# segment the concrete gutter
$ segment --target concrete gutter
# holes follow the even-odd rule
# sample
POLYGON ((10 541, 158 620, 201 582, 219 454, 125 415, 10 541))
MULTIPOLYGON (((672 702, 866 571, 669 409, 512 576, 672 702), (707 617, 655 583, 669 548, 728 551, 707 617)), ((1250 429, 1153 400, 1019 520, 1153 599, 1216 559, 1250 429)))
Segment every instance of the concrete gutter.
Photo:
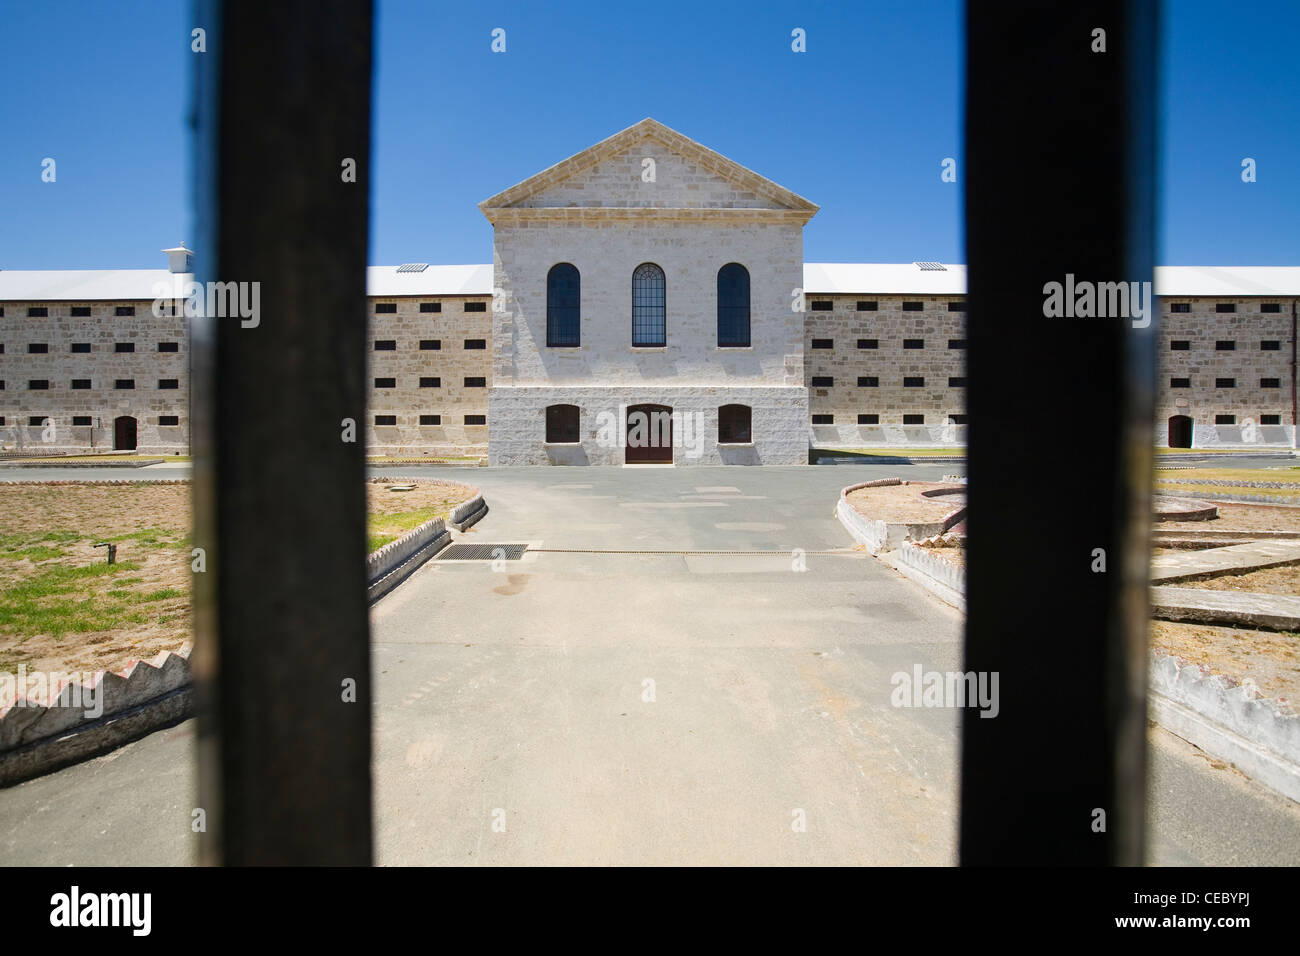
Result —
POLYGON ((1225 625, 1255 629, 1261 628, 1294 631, 1300 630, 1300 597, 1261 593, 1161 586, 1151 588, 1151 612, 1153 617, 1166 620, 1225 625))
POLYGON ((947 560, 943 555, 943 549, 921 547, 910 542, 903 542, 898 549, 885 559, 897 571, 927 590, 946 603, 964 612, 965 570, 963 566, 947 560))
POLYGON ((450 543, 451 537, 445 526, 442 518, 436 518, 422 524, 381 548, 367 557, 368 597, 371 605, 407 578, 425 562, 450 543))
POLYGON ((887 522, 868 518, 847 501, 847 494, 860 488, 895 486, 904 484, 899 478, 886 478, 851 485, 842 489, 836 508, 836 516, 856 541, 866 546, 867 551, 874 555, 897 549, 905 541, 917 541, 944 533, 949 518, 964 509, 964 505, 938 521, 921 523, 887 522))
POLYGON ((488 508, 481 494, 480 494, 456 507, 449 516, 448 523, 456 530, 462 532, 480 520, 487 514, 488 508))

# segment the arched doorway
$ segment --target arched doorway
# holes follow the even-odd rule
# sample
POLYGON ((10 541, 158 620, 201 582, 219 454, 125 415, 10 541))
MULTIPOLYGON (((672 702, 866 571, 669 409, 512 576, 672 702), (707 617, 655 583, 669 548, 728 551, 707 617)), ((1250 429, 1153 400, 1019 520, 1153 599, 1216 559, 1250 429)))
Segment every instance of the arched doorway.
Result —
POLYGON ((645 404, 627 407, 625 464, 673 463, 672 409, 668 406, 645 404))
POLYGON ((1183 415, 1175 415, 1168 418, 1168 448, 1192 448, 1193 422, 1191 417, 1183 415))
POLYGON ((137 446, 137 421, 134 417, 126 416, 120 416, 114 419, 114 450, 135 450, 137 446))

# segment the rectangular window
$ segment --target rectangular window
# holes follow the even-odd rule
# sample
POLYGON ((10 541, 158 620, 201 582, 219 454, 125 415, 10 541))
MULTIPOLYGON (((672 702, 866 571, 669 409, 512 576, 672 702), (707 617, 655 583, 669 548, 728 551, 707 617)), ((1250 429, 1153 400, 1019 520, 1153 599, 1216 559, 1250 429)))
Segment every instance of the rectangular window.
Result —
POLYGON ((1235 388, 1235 378, 1216 378, 1215 383, 1215 388, 1224 389, 1235 388))
POLYGON ((91 310, 89 307, 81 306, 73 306, 71 309, 71 317, 89 317, 91 314, 91 310))
POLYGON ((811 349, 819 349, 826 350, 833 349, 833 339, 811 339, 811 349))
POLYGON ((419 387, 424 388, 439 388, 441 384, 440 377, 420 377, 419 382, 419 387))
POLYGON ((964 301, 958 302, 954 302, 950 301, 948 304, 948 311, 953 312, 967 312, 967 306, 964 301))
POLYGON ((487 303, 483 302, 472 302, 469 301, 465 302, 463 311, 467 313, 479 313, 486 312, 487 303))
POLYGON ((82 427, 91 426, 92 422, 91 416, 74 416, 72 419, 72 425, 75 427, 82 427))
POLYGON ((857 349, 878 349, 878 339, 857 339, 857 349))
POLYGON ((924 377, 904 377, 903 383, 904 387, 913 388, 917 388, 924 387, 924 377))
POLYGON ((967 381, 966 377, 962 377, 950 376, 948 379, 948 386, 952 388, 959 388, 966 387, 967 381))
POLYGON ((161 390, 177 390, 179 387, 179 381, 176 379, 161 379, 158 383, 158 388, 161 390))
MULTIPOLYGON (((419 309, 420 313, 441 313, 441 302, 423 302, 419 304, 419 309)), ((439 417, 437 416, 421 416, 424 417, 439 417)))
POLYGON ((1231 303, 1217 303, 1215 307, 1216 313, 1235 313, 1235 304, 1231 303))
POLYGON ((1260 417, 1260 425, 1281 425, 1281 416, 1277 414, 1262 414, 1260 417))
POLYGON ((469 350, 482 350, 486 348, 486 341, 483 339, 466 339, 464 342, 464 349, 469 350))
POLYGON ((179 421, 178 416, 170 415, 164 415, 159 417, 159 425, 165 427, 173 427, 179 425, 179 421))
POLYGON ((159 342, 157 345, 157 351, 161 353, 174 353, 179 351, 177 342, 159 342))
POLYGON ((436 426, 441 424, 441 415, 425 414, 419 416, 419 424, 422 426, 436 426))
POLYGON ((27 310, 28 317, 48 317, 48 307, 29 307, 27 310))
POLYGON ((1280 340, 1261 340, 1260 345, 1260 350, 1265 351, 1280 351, 1280 340))
POLYGON ((396 340, 375 340, 374 345, 374 351, 396 351, 396 340))
POLYGON ((1235 351, 1235 341, 1231 340, 1216 340, 1215 347, 1216 351, 1235 351))
POLYGON ((857 423, 860 425, 875 425, 879 424, 879 414, 859 414, 857 417, 857 423))
POLYGON ((90 343, 71 343, 71 352, 75 354, 78 353, 89 353, 91 350, 90 343))
POLYGON ((1190 303, 1172 303, 1170 306, 1170 313, 1190 313, 1190 303))
POLYGON ((956 413, 948 415, 949 423, 953 424, 962 425, 966 425, 968 419, 966 414, 954 414, 956 413))
POLYGON ((904 301, 902 304, 902 311, 923 311, 923 303, 920 301, 904 301))
POLYGON ((394 426, 397 424, 395 415, 374 415, 374 424, 377 426, 394 426))
POLYGON ((1180 378, 1176 377, 1170 379, 1170 389, 1186 388, 1190 388, 1190 378, 1180 378))
POLYGON ((811 311, 833 311, 833 300, 813 300, 811 303, 811 311))
POLYGON ((1263 303, 1260 307, 1261 313, 1279 313, 1281 310, 1279 303, 1263 303))
POLYGON ((856 303, 856 311, 878 311, 878 300, 858 300, 856 303))
POLYGON ((49 386, 48 380, 29 380, 28 385, 29 390, 48 390, 49 386))
POLYGON ((810 381, 811 387, 818 388, 826 388, 833 387, 834 379, 830 376, 812 376, 810 381))
POLYGON ((34 415, 36 416, 29 416, 28 421, 29 427, 40 427, 44 426, 48 416, 34 415))
POLYGON ((375 303, 375 314, 393 314, 397 312, 397 307, 395 303, 375 303))
POLYGON ((469 414, 464 416, 464 425, 486 425, 486 415, 480 414, 469 414))
POLYGON ((70 381, 72 390, 88 390, 92 388, 92 384, 90 379, 74 379, 70 381))
POLYGON ((1260 378, 1260 388, 1273 389, 1280 388, 1280 378, 1260 378))
POLYGON ((397 387, 395 378, 389 377, 378 377, 374 379, 374 388, 379 389, 389 389, 397 387))
POLYGON ((464 387, 469 388, 479 388, 486 387, 486 377, 464 377, 464 387))
POLYGON ((1215 425, 1232 425, 1236 424, 1236 419, 1235 415, 1227 414, 1220 414, 1215 416, 1215 425))
POLYGON ((903 348, 914 350, 924 348, 924 339, 903 339, 903 348))
POLYGON ((1176 351, 1186 351, 1190 350, 1190 340, 1170 340, 1170 349, 1176 351))
POLYGON ((441 350, 440 340, 421 340, 419 347, 421 351, 434 350, 441 350))
POLYGON ((812 425, 830 425, 834 423, 834 416, 831 414, 812 414, 812 425))
POLYGON ((48 343, 28 343, 28 354, 48 354, 48 343))
POLYGON ((115 380, 114 388, 121 390, 130 390, 134 389, 134 380, 128 379, 115 380))
POLYGON ((134 353, 134 342, 116 342, 114 349, 115 353, 134 353))
POLYGON ((877 376, 859 376, 857 380, 858 387, 878 387, 879 381, 877 376))
POLYGON ((903 425, 920 425, 924 424, 924 414, 904 414, 903 419, 903 425))
POLYGON ((948 339, 948 349, 953 350, 963 350, 967 348, 967 339, 948 339))
POLYGON ((115 309, 115 315, 120 317, 133 316, 135 315, 135 308, 132 306, 117 306, 115 309))

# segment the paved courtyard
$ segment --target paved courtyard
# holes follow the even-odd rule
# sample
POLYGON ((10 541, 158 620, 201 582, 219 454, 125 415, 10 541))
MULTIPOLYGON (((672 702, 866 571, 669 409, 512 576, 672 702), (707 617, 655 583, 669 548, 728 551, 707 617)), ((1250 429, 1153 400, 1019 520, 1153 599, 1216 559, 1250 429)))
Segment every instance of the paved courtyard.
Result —
MULTIPOLYGON (((407 469, 381 472, 468 480, 481 486, 492 511, 460 540, 469 543, 528 543, 530 550, 520 562, 429 562, 373 609, 377 861, 387 864, 669 863, 944 864, 956 861, 958 716, 954 710, 893 708, 890 677, 898 671, 960 669, 961 615, 873 559, 856 552, 831 510, 842 485, 892 474, 930 480, 963 468, 940 465, 763 468, 407 469)), ((89 762, 0 793, 0 860, 11 863, 185 863, 194 860, 192 720, 89 762)), ((1152 861, 1164 863, 1300 863, 1300 809, 1227 769, 1215 769, 1193 748, 1159 729, 1152 731, 1152 861)))

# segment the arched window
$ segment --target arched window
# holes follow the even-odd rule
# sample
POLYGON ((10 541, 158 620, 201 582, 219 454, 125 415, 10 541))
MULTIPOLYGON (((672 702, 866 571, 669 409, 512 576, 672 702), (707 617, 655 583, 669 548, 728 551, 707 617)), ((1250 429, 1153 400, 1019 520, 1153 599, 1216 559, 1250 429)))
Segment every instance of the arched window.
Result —
POLYGON ((580 345, 580 273, 576 267, 568 263, 560 263, 550 269, 547 279, 547 347, 576 347, 580 345))
POLYGON ((551 444, 564 443, 579 443, 579 409, 576 405, 561 404, 546 407, 546 442, 551 444))
POLYGON ((666 280, 662 269, 653 263, 644 263, 634 270, 632 286, 632 346, 666 346, 666 313, 665 296, 666 280))
POLYGON ((720 269, 717 276, 717 334, 719 347, 747 347, 751 346, 750 333, 750 278, 747 269, 738 263, 729 263, 720 269))
POLYGON ((749 406, 733 404, 720 407, 718 415, 718 444, 747 444, 752 442, 751 419, 751 410, 749 406))

